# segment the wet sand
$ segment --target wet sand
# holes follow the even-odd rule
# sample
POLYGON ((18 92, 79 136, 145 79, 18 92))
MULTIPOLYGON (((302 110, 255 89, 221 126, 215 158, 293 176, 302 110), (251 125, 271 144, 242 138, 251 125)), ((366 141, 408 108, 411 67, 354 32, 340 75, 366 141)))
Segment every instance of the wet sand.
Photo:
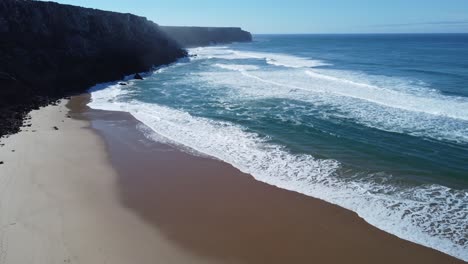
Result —
POLYGON ((221 161, 191 153, 187 150, 149 140, 142 131, 151 132, 129 114, 125 113, 88 110, 81 115, 92 122, 92 127, 105 141, 111 162, 118 173, 118 184, 121 202, 132 211, 164 234, 171 241, 193 254, 216 259, 221 263, 231 262, 240 263, 463 263, 461 261, 439 252, 398 238, 382 231, 368 224, 355 213, 320 200, 265 184, 221 161))
POLYGON ((158 143, 147 139, 141 129, 143 125, 126 113, 90 110, 86 105, 87 95, 74 97, 71 101, 33 111, 31 126, 24 127, 22 132, 0 141, 0 189, 0 264, 35 263, 41 264, 72 263, 264 263, 464 263, 439 252, 403 240, 372 227, 352 212, 316 199, 261 183, 223 162, 206 157, 197 156, 170 145, 158 143))

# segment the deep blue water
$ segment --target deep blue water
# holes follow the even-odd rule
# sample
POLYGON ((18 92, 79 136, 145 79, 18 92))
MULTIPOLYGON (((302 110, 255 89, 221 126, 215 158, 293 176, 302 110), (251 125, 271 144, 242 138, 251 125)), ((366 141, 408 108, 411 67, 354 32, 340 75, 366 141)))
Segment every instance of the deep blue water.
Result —
POLYGON ((129 112, 156 132, 152 138, 182 145, 225 161, 265 182, 323 199, 355 211, 373 225, 404 238, 435 248, 464 259, 468 257, 468 34, 405 34, 401 35, 256 35, 253 42, 191 49, 190 53, 197 56, 158 70, 143 81, 134 81, 128 86, 113 85, 93 93, 92 107, 129 112))

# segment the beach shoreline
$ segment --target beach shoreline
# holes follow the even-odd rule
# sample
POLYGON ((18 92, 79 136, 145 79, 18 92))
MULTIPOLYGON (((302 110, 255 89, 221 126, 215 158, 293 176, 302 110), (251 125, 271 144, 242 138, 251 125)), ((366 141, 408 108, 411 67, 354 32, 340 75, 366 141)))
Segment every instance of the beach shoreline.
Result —
POLYGON ((1 140, 0 159, 4 164, 0 165, 1 214, 0 263, 107 263, 152 263, 156 260, 162 263, 378 263, 464 263, 460 260, 434 250, 398 238, 371 226, 353 212, 320 200, 265 184, 219 160, 193 155, 176 147, 148 139, 143 125, 128 113, 93 110, 86 106, 90 95, 82 95, 61 102, 58 106, 49 106, 32 112, 31 126, 23 127, 21 132, 1 140))
POLYGON ((72 263, 154 263, 155 258, 164 263, 213 263, 187 253, 168 241, 163 235, 131 212, 120 203, 115 180, 117 176, 109 161, 104 144, 98 135, 89 128, 90 122, 79 118, 67 108, 68 100, 63 100, 57 106, 51 105, 31 112, 31 126, 23 126, 22 131, 1 140, 0 159, 4 163, 0 165, 0 263, 42 263, 47 264, 72 263))

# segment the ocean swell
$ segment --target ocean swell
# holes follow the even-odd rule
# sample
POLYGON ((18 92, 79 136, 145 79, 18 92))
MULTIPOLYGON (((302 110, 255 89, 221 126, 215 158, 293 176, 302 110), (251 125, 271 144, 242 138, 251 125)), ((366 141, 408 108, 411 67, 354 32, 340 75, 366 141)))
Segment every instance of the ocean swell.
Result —
POLYGON ((382 76, 372 76, 348 71, 316 68, 327 64, 322 62, 293 56, 264 53, 239 51, 235 52, 224 47, 192 49, 200 53, 196 60, 214 60, 214 65, 219 70, 205 71, 193 74, 193 78, 198 79, 213 87, 225 86, 230 88, 239 97, 272 98, 298 100, 313 104, 318 112, 330 106, 336 110, 332 115, 348 118, 359 124, 380 130, 451 142, 462 143, 468 143, 468 99, 464 97, 443 95, 433 89, 424 86, 407 80, 382 76), (288 61, 284 64, 294 64, 293 68, 272 66, 259 67, 258 61, 267 58, 275 58, 278 56, 288 61), (311 63, 301 64, 296 61, 306 61, 311 63), (247 58, 254 59, 254 61, 245 60, 247 58))
POLYGON ((89 106, 95 109, 127 112, 157 133, 147 135, 154 140, 165 140, 197 151, 229 163, 244 172, 253 175, 257 180, 289 190, 325 200, 356 212, 369 223, 381 229, 405 239, 439 250, 464 260, 468 260, 467 236, 468 194, 465 190, 457 190, 437 185, 426 185, 415 187, 398 187, 382 182, 366 179, 345 179, 337 176, 341 167, 339 161, 328 159, 319 159, 307 154, 293 154, 285 147, 271 143, 267 138, 236 124, 194 116, 186 112, 162 105, 146 103, 128 98, 129 87, 123 88, 118 85, 111 85, 104 89, 91 89, 92 99, 89 106))

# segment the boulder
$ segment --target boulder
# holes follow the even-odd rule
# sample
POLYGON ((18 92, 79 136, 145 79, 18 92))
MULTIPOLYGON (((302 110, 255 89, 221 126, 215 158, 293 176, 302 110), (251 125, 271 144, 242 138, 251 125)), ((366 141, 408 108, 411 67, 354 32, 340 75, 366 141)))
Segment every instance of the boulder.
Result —
POLYGON ((137 73, 134 75, 134 79, 143 80, 143 77, 138 73, 137 73))

